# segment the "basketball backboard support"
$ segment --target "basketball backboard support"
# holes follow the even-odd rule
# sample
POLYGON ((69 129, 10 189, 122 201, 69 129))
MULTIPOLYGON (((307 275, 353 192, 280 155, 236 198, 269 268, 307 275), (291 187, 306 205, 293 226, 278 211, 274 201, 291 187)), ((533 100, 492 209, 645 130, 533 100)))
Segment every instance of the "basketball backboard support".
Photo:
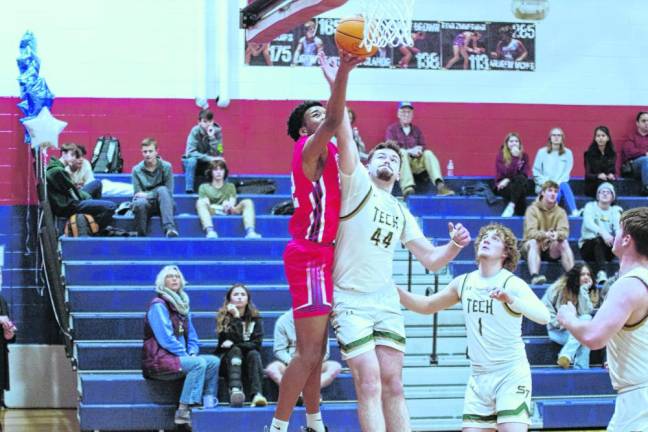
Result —
POLYGON ((260 43, 270 42, 282 34, 287 32, 315 16, 345 4, 348 0, 254 0, 240 11, 240 27, 246 29, 246 41, 260 43))

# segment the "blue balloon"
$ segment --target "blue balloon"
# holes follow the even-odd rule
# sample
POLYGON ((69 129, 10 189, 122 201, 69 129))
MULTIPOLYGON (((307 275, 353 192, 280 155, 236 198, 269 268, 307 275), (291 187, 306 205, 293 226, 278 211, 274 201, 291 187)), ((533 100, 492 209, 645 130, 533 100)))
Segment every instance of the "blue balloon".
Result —
MULTIPOLYGON (((26 31, 19 44, 20 53, 16 61, 19 71, 18 81, 20 89, 20 93, 22 101, 16 105, 22 112, 26 116, 20 120, 22 122, 38 115, 43 107, 52 108, 54 97, 46 82, 39 74, 41 62, 36 53, 37 45, 35 35, 30 31, 26 31)), ((31 140, 27 131, 25 137, 25 142, 29 143, 31 140)))

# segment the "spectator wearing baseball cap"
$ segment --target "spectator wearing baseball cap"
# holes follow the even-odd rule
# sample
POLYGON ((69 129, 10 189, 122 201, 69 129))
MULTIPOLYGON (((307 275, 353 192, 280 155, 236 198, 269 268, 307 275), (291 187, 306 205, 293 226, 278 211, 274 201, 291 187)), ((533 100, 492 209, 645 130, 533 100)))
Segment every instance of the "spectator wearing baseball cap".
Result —
POLYGON ((414 115, 414 105, 410 102, 404 101, 399 103, 397 113, 398 121, 388 126, 384 140, 396 142, 399 146, 402 160, 400 176, 400 186, 404 196, 406 197, 414 192, 415 183, 413 175, 421 173, 425 171, 436 187, 438 195, 454 195, 454 191, 447 187, 443 179, 439 162, 433 152, 427 148, 422 130, 412 123, 414 115))
POLYGON ((596 201, 591 201, 584 206, 581 235, 579 246, 583 259, 587 261, 589 266, 596 275, 596 282, 601 285, 609 279, 605 269, 605 264, 613 259, 612 247, 615 234, 620 230, 620 219, 622 208, 613 204, 616 198, 614 186, 608 182, 604 182, 597 187, 596 201))

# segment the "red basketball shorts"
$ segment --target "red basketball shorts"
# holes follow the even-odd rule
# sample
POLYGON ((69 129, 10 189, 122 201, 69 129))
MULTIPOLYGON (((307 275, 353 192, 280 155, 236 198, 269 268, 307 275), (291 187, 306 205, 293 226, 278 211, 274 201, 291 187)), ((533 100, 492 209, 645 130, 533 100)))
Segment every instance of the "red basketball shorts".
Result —
POLYGON ((291 240, 286 247, 283 258, 284 258, 285 270, 292 299, 293 314, 295 319, 323 315, 327 315, 331 312, 333 301, 333 281, 332 274, 334 258, 334 246, 318 244, 307 240, 291 240))

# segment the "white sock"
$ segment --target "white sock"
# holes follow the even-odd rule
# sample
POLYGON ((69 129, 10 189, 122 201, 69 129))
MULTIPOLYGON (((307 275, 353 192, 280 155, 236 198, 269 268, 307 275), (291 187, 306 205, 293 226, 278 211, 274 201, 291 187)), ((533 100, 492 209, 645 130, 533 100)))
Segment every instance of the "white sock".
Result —
POLYGON ((289 423, 288 421, 284 421, 274 418, 273 419, 271 425, 271 432, 287 432, 289 423))
POLYGON ((307 422, 307 427, 311 428, 316 432, 325 432, 325 427, 321 415, 321 411, 313 414, 306 414, 307 422))

